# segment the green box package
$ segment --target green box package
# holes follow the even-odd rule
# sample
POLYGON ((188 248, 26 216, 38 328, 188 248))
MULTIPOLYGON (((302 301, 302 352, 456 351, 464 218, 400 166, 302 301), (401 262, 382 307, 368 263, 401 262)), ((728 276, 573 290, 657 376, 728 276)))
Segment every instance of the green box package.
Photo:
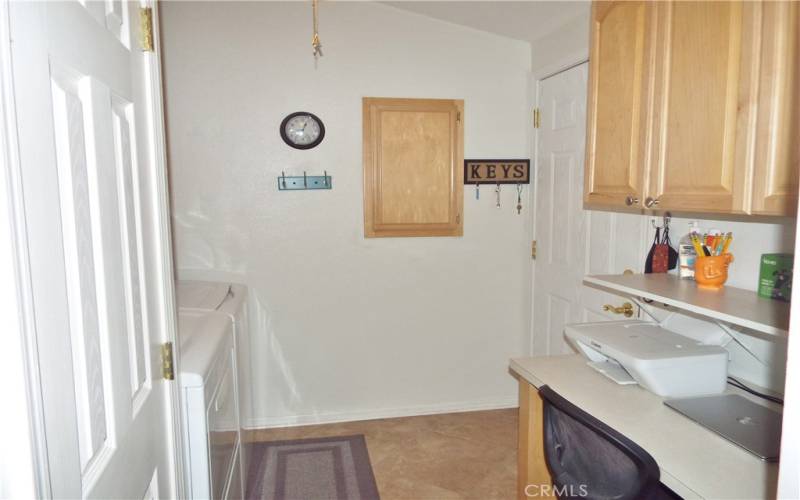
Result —
POLYGON ((763 297, 789 302, 791 298, 791 292, 794 256, 791 254, 763 254, 761 258, 758 294, 763 297))

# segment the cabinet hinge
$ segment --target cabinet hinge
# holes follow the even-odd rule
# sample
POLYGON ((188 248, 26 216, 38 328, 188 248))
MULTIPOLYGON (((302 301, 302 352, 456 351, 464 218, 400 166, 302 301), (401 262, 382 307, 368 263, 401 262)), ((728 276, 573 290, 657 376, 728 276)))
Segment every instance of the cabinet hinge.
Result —
POLYGON ((140 46, 142 51, 147 52, 154 52, 153 30, 152 7, 140 7, 139 11, 140 31, 140 46))
POLYGON ((173 346, 172 342, 167 342, 161 345, 161 351, 162 375, 165 380, 174 380, 175 375, 174 374, 173 351, 173 346))
POLYGON ((536 240, 534 240, 532 241, 531 250, 531 258, 535 260, 537 255, 537 244, 536 240))
POLYGON ((457 119, 456 121, 460 123, 461 121, 461 112, 457 112, 457 119))
POLYGON ((534 108, 533 113, 533 124, 534 128, 540 128, 540 109, 538 108, 534 108))

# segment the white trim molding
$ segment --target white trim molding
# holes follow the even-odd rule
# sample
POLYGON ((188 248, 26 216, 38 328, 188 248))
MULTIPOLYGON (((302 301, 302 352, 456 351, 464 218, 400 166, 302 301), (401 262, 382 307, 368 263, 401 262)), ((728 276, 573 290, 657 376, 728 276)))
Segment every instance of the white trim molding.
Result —
POLYGON ((569 69, 589 61, 589 49, 587 47, 561 57, 558 62, 536 69, 532 74, 534 80, 543 80, 569 69))
POLYGON ((268 428, 289 427, 380 419, 408 417, 441 414, 518 408, 518 402, 516 398, 506 399, 449 403, 369 410, 337 412, 275 417, 259 417, 248 420, 244 426, 248 430, 268 428))
MULTIPOLYGON (((173 343, 174 349, 173 368, 178 373, 180 369, 180 357, 177 333, 177 311, 174 287, 175 271, 172 258, 173 253, 168 174, 168 157, 166 149, 166 140, 161 53, 160 14, 160 0, 140 0, 140 7, 152 7, 153 42, 155 49, 146 59, 146 68, 148 79, 148 103, 151 107, 150 114, 154 121, 148 125, 153 135, 152 156, 149 160, 151 165, 157 166, 152 188, 156 196, 154 211, 161 221, 160 238, 155 242, 161 260, 158 264, 159 291, 165 291, 160 301, 162 306, 161 315, 164 340, 173 343)), ((184 468, 182 419, 181 392, 178 382, 166 382, 171 395, 170 402, 167 406, 169 423, 172 428, 170 433, 173 464, 171 470, 174 475, 172 481, 176 498, 184 498, 189 486, 184 481, 184 468)))

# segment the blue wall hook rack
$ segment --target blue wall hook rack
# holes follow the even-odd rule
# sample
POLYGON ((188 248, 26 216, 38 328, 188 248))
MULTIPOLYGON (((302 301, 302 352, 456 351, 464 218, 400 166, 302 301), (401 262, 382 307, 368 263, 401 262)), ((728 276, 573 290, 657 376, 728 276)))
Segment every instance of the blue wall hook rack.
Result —
POLYGON ((307 176, 305 170, 302 176, 287 176, 282 170, 282 175, 277 178, 279 191, 294 190, 307 190, 332 189, 332 178, 325 170, 323 176, 307 176))

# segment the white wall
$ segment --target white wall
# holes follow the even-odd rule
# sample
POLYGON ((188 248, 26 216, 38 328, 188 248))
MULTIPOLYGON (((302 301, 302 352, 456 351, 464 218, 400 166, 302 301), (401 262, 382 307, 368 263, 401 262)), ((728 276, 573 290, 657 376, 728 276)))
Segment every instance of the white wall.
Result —
POLYGON ((529 157, 527 84, 531 58, 529 44, 449 24, 374 3, 321 3, 320 30, 324 53, 315 70, 310 44, 311 9, 305 2, 206 3, 165 2, 161 3, 176 257, 183 276, 230 276, 250 286, 262 308, 252 337, 256 425, 269 425, 516 405, 515 380, 507 373, 508 357, 527 354, 530 343, 530 216, 527 200, 521 217, 516 214, 514 189, 503 189, 503 209, 495 209, 491 189, 484 189, 476 202, 473 189, 465 189, 465 229, 463 238, 364 239, 362 218, 361 101, 362 96, 457 98, 465 99, 465 157, 529 157), (303 153, 283 145, 277 130, 283 116, 297 110, 312 111, 324 121, 328 133, 320 147, 303 153), (334 175, 332 191, 277 192, 276 176, 302 173, 334 175))
POLYGON ((587 1, 582 12, 553 30, 532 42, 531 47, 531 61, 533 74, 539 77, 545 76, 564 68, 565 62, 569 64, 588 59, 589 45, 589 35, 591 3, 587 1))
MULTIPOLYGON (((706 230, 716 229, 733 233, 734 239, 729 251, 734 255, 734 262, 730 265, 727 285, 755 291, 757 286, 761 255, 765 253, 793 253, 795 234, 795 219, 785 218, 764 219, 758 222, 749 222, 747 217, 731 217, 726 220, 691 218, 682 216, 673 218, 670 227, 670 237, 676 249, 679 239, 688 232, 690 222, 696 221, 701 229, 706 230)), ((661 217, 648 217, 660 225, 662 221, 661 217)), ((654 235, 651 227, 648 236, 650 244, 654 235)))

